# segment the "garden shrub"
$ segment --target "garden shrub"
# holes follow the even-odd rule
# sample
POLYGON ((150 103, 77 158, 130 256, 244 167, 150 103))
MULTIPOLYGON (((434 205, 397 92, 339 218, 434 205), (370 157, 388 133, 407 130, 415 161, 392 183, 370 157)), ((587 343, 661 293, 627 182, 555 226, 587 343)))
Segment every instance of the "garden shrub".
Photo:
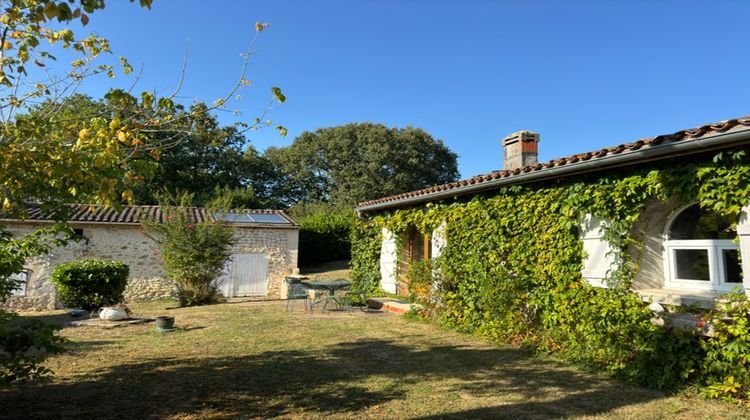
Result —
POLYGON ((350 231, 355 217, 353 212, 327 212, 319 211, 296 221, 300 224, 299 241, 299 262, 300 266, 339 260, 349 260, 351 253, 350 231))
POLYGON ((128 278, 129 272, 129 267, 121 261, 96 259, 83 259, 61 264, 54 269, 51 279, 56 286, 61 301, 68 307, 81 308, 89 310, 121 302, 128 278))
POLYGON ((13 314, 0 311, 0 388, 7 387, 16 382, 24 380, 33 380, 42 378, 51 374, 51 370, 41 365, 49 355, 61 353, 63 349, 61 345, 64 339, 54 333, 62 327, 53 324, 45 323, 39 320, 25 319, 13 314))
POLYGON ((231 258, 231 248, 235 241, 233 229, 223 221, 208 220, 196 224, 188 215, 185 204, 187 197, 177 206, 163 205, 164 221, 147 221, 145 227, 156 235, 152 237, 157 241, 167 277, 175 283, 177 290, 177 296, 180 306, 195 306, 216 303, 223 299, 219 291, 221 277, 226 263, 231 258))
POLYGON ((706 369, 702 374, 707 385, 703 392, 710 397, 719 397, 731 400, 741 400, 750 401, 750 302, 744 294, 736 292, 726 295, 724 299, 702 322, 709 322, 714 328, 714 335, 703 341, 706 357, 705 361, 706 369))
POLYGON ((742 151, 719 155, 712 161, 661 165, 553 181, 533 185, 511 187, 465 199, 377 213, 356 223, 352 233, 352 276, 356 282, 378 274, 382 227, 398 236, 412 227, 428 235, 445 221, 446 247, 431 263, 437 271, 433 317, 442 324, 502 342, 520 344, 542 351, 553 352, 575 362, 621 378, 657 388, 674 388, 693 381, 701 385, 708 396, 750 401, 750 333, 747 297, 739 296, 712 314, 717 334, 709 339, 698 335, 696 331, 680 331, 657 325, 645 303, 629 289, 638 265, 639 240, 630 233, 649 199, 665 202, 674 197, 686 203, 692 202, 738 220, 742 205, 750 203, 750 160, 742 151), (610 244, 619 267, 606 275, 609 288, 591 287, 581 277, 583 249, 579 236, 580 221, 588 214, 608 220, 603 236, 610 244))

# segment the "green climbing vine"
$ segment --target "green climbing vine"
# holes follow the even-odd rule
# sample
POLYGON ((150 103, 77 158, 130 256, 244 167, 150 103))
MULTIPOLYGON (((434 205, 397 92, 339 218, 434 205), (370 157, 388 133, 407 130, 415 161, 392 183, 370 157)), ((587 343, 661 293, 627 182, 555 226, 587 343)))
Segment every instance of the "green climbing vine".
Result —
POLYGON ((447 243, 440 256, 430 263, 440 274, 430 298, 422 302, 436 321, 459 330, 475 333, 497 341, 524 345, 537 350, 551 352, 618 377, 659 388, 670 388, 696 380, 711 390, 706 395, 739 400, 750 400, 750 376, 736 373, 750 363, 750 345, 743 346, 748 339, 747 309, 726 315, 743 330, 718 328, 716 337, 705 338, 692 331, 673 330, 654 323, 654 315, 630 287, 638 268, 638 251, 641 239, 631 233, 649 200, 692 202, 737 220, 743 205, 750 203, 750 161, 743 150, 693 162, 650 167, 595 176, 505 188, 487 195, 374 214, 359 222, 352 233, 353 276, 355 283, 369 278, 368 288, 377 288, 380 246, 382 227, 398 236, 412 226, 427 235, 444 222, 447 243), (617 268, 608 273, 608 288, 594 288, 581 279, 583 248, 579 238, 581 221, 589 214, 607 221, 603 234, 613 250, 617 268))

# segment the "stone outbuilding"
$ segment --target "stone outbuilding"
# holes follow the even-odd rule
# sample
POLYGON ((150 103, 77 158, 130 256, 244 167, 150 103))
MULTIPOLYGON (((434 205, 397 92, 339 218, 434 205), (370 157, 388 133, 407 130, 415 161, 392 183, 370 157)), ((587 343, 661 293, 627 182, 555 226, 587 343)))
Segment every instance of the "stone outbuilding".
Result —
MULTIPOLYGON (((38 310, 61 308, 56 289, 50 280, 54 268, 62 263, 85 258, 117 259, 126 263, 131 270, 125 293, 125 302, 144 301, 172 297, 175 290, 173 283, 166 279, 156 241, 145 234, 140 221, 147 217, 153 220, 163 220, 164 214, 158 206, 124 206, 120 211, 97 206, 77 205, 69 224, 82 239, 54 249, 48 254, 27 261, 26 270, 18 276, 25 282, 3 305, 8 310, 38 310)), ((245 210, 241 212, 213 213, 203 208, 187 208, 188 215, 197 222, 208 220, 223 220, 234 228, 236 242, 221 282, 221 292, 227 297, 254 296, 279 297, 284 276, 297 272, 299 226, 282 211, 272 210, 245 210)), ((0 221, 15 236, 26 235, 37 228, 53 223, 41 211, 31 210, 26 220, 5 219, 0 221)))

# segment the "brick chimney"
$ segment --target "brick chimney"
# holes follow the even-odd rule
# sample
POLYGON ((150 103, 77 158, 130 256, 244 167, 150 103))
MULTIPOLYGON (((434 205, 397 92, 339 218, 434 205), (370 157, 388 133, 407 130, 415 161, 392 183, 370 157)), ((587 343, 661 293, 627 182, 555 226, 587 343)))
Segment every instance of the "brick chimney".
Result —
POLYGON ((538 162, 538 143, 540 139, 539 133, 524 130, 513 133, 505 137, 502 141, 504 152, 504 170, 511 170, 535 164, 538 162))

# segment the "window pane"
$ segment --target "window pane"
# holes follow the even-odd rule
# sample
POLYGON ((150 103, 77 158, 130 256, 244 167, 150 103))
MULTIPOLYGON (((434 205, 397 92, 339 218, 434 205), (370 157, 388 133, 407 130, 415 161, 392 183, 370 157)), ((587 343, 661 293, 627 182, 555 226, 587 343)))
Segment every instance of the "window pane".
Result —
POLYGON ((706 211, 696 204, 685 209, 676 217, 671 226, 669 232, 669 239, 675 240, 735 239, 736 233, 729 220, 713 212, 706 211))
POLYGON ((725 283, 742 283, 741 267, 739 260, 739 251, 735 249, 723 249, 722 252, 725 274, 725 283))
POLYGON ((11 276, 12 279, 21 281, 17 288, 12 291, 11 296, 25 296, 26 292, 26 286, 28 279, 28 272, 21 272, 11 276))
POLYGON ((276 214, 253 214, 249 217, 254 221, 258 223, 268 223, 285 224, 289 224, 289 222, 281 216, 276 214))
POLYGON ((709 259, 708 250, 702 249, 674 249, 676 272, 676 278, 684 280, 710 281, 709 259))

